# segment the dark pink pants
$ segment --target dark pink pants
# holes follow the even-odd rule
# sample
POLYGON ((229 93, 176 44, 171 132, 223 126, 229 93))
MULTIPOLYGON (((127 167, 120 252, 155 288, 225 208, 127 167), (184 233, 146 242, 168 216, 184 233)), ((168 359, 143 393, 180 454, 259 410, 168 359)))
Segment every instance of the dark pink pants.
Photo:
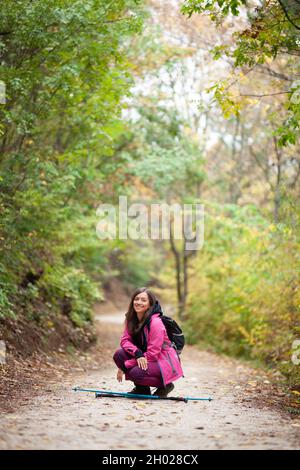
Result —
POLYGON ((131 380, 137 385, 143 385, 155 387, 163 387, 163 385, 160 368, 159 367, 158 362, 148 362, 148 366, 147 370, 142 370, 139 366, 135 366, 129 369, 125 368, 124 362, 129 359, 132 359, 132 356, 127 353, 123 348, 119 348, 114 354, 113 358, 118 368, 122 369, 125 373, 126 380, 131 380))

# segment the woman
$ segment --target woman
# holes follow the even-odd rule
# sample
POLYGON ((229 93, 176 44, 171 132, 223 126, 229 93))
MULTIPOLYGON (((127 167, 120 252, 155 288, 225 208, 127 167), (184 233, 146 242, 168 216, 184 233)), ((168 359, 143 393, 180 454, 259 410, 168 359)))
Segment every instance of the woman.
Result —
POLYGON ((130 380, 134 382, 135 386, 130 393, 151 395, 150 387, 157 387, 154 394, 165 398, 174 388, 173 381, 178 379, 183 376, 183 373, 179 357, 177 352, 171 344, 161 317, 163 313, 160 305, 153 292, 144 287, 136 290, 132 296, 126 316, 125 323, 125 328, 120 343, 121 348, 116 351, 113 358, 118 368, 117 376, 117 380, 121 382, 125 373, 125 380, 130 380))

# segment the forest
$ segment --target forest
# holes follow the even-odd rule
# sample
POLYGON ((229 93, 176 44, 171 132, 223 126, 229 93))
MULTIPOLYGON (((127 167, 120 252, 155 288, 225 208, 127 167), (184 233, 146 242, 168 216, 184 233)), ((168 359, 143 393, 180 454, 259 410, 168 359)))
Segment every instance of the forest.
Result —
POLYGON ((54 348, 52 338, 60 333, 67 347, 86 348, 95 341, 93 305, 105 300, 106 285, 117 279, 131 293, 136 287, 147 286, 176 307, 176 315, 191 345, 248 361, 281 374, 289 385, 299 395, 300 331, 300 148, 299 135, 300 101, 300 8, 298 0, 113 0, 4 0, 0 7, 0 336, 20 354, 40 348, 54 348), (186 250, 187 238, 175 239, 171 228, 169 239, 102 239, 97 236, 98 208, 100 204, 118 205, 120 196, 126 196, 130 203, 202 204, 204 208, 204 243, 200 250, 186 250), (34 333, 32 344, 28 345, 31 329, 34 333))

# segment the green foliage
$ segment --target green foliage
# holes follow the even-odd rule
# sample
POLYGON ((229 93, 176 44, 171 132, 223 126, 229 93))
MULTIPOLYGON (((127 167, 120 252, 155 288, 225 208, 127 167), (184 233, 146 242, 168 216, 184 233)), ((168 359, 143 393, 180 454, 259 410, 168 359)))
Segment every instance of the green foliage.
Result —
MULTIPOLYGON (((14 317, 14 313, 12 309, 13 305, 9 300, 9 296, 10 292, 6 292, 5 287, 2 282, 2 285, 0 289, 0 318, 10 317, 14 317)), ((9 286, 8 284, 8 288, 11 288, 10 284, 9 286)))
POLYGON ((0 255, 1 259, 0 282, 0 298, 1 316, 24 314, 34 319, 43 314, 42 304, 53 304, 53 313, 59 315, 64 309, 64 303, 68 304, 67 313, 77 327, 91 322, 91 309, 93 302, 101 297, 99 289, 109 262, 110 245, 98 239, 96 233, 96 207, 106 195, 104 185, 121 163, 116 160, 109 163, 115 150, 115 143, 125 128, 121 116, 124 96, 128 95, 132 83, 131 66, 128 60, 131 38, 141 31, 144 13, 140 2, 132 0, 118 0, 111 2, 100 0, 75 1, 67 0, 40 0, 29 2, 8 0, 0 5, 0 76, 6 87, 6 102, 0 105, 1 134, 0 147, 0 255))
POLYGON ((229 85, 227 80, 223 80, 225 81, 220 81, 211 87, 207 89, 207 92, 213 91, 214 95, 214 99, 219 105, 222 110, 224 117, 227 118, 231 117, 232 115, 239 116, 241 106, 229 91, 229 85))
POLYGON ((187 133, 188 127, 173 108, 165 108, 152 100, 137 110, 141 116, 132 127, 132 131, 135 137, 134 150, 126 154, 127 160, 131 167, 131 173, 139 178, 141 182, 153 191, 154 199, 170 201, 173 196, 183 200, 191 194, 195 193, 197 187, 205 178, 203 167, 203 157, 196 138, 187 133))
MULTIPOLYGON (((281 4, 277 1, 263 2, 260 6, 251 5, 243 0, 184 0, 181 11, 189 17, 194 13, 203 14, 209 14, 212 21, 218 24, 226 17, 230 15, 239 16, 242 10, 247 14, 248 20, 244 30, 233 33, 232 38, 232 45, 224 44, 218 45, 212 49, 212 55, 217 60, 225 56, 230 58, 236 71, 242 70, 244 72, 247 67, 250 72, 258 66, 264 65, 268 66, 279 57, 286 56, 286 69, 292 68, 291 78, 285 75, 284 90, 281 95, 286 95, 284 106, 286 110, 285 116, 279 118, 281 122, 275 132, 279 137, 279 146, 285 146, 296 143, 299 133, 300 111, 300 100, 295 98, 295 89, 299 86, 292 83, 293 77, 297 77, 299 73, 299 63, 289 57, 299 55, 299 32, 293 22, 287 17, 281 4)), ((220 105, 225 117, 238 113, 240 108, 239 97, 229 93, 230 84, 225 81, 226 86, 221 82, 212 87, 215 99, 220 105)), ((236 84, 240 79, 235 76, 231 83, 236 84)), ((264 91, 264 95, 268 96, 268 91, 264 91)))
POLYGON ((272 225, 263 217, 255 207, 247 206, 240 208, 234 205, 226 205, 222 208, 208 204, 206 213, 205 244, 194 263, 195 273, 195 281, 191 283, 191 292, 189 304, 189 319, 187 326, 191 342, 209 343, 217 351, 253 359, 257 359, 273 367, 277 367, 294 382, 298 379, 298 367, 291 362, 292 341, 299 338, 300 326, 300 302, 298 280, 300 268, 299 231, 300 216, 299 211, 293 215, 297 216, 297 224, 292 226, 285 223, 272 225))
POLYGON ((185 0, 181 8, 182 13, 187 14, 189 18, 194 13, 211 12, 211 18, 215 20, 218 14, 222 16, 226 16, 230 13, 236 16, 240 13, 239 7, 246 4, 246 0, 185 0))
POLYGON ((161 255, 157 249, 153 246, 151 241, 145 241, 141 240, 136 243, 133 240, 128 242, 125 250, 121 252, 118 258, 118 263, 121 281, 131 287, 134 286, 146 286, 151 280, 155 280, 157 277, 157 273, 161 267, 162 262, 161 255))
POLYGON ((292 145, 296 144, 299 131, 300 115, 300 80, 292 83, 291 92, 289 98, 285 106, 287 110, 287 115, 286 119, 281 126, 277 129, 276 133, 279 137, 279 145, 282 147, 292 143, 292 145))
POLYGON ((68 307, 65 307, 71 319, 76 326, 81 327, 87 323, 92 322, 92 311, 91 307, 96 300, 104 300, 96 285, 82 270, 71 267, 66 267, 62 265, 57 265, 53 267, 49 266, 45 268, 45 273, 42 279, 39 283, 39 288, 42 288, 47 295, 47 297, 52 304, 61 307, 62 302, 68 307))

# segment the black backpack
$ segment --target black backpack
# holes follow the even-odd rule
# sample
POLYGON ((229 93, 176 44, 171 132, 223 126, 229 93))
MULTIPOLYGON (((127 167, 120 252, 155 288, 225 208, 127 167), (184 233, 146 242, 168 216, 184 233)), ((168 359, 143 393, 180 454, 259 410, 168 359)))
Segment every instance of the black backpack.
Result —
POLYGON ((168 316, 163 315, 159 318, 162 320, 167 332, 169 338, 172 344, 172 345, 176 350, 178 354, 182 354, 181 353, 185 344, 185 339, 182 330, 174 319, 168 316))

